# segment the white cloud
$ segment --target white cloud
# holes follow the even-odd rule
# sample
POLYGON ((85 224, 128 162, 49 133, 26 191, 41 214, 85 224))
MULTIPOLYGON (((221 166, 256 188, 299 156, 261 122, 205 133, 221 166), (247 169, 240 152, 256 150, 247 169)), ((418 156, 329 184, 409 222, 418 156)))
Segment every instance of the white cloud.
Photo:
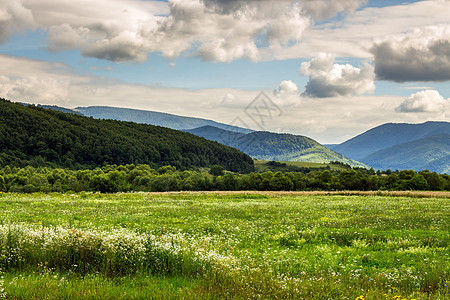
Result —
POLYGON ((68 96, 68 83, 60 81, 54 78, 38 78, 34 76, 29 77, 16 80, 7 79, 7 83, 3 85, 1 92, 2 94, 6 94, 6 98, 14 99, 25 102, 33 102, 38 101, 41 103, 49 104, 54 103, 67 103, 69 99, 68 96))
POLYGON ((266 0, 254 1, 233 0, 229 1, 217 0, 181 0, 157 1, 121 0, 98 0, 93 2, 89 0, 68 1, 50 0, 16 0, 0 6, 0 42, 5 42, 13 32, 30 28, 40 28, 48 31, 48 48, 53 51, 76 49, 80 49, 83 55, 114 61, 144 61, 149 53, 156 52, 172 59, 184 53, 195 53, 206 61, 228 62, 238 59, 245 59, 256 61, 270 57, 278 51, 291 48, 300 43, 306 30, 314 20, 330 17, 340 12, 352 11, 365 1, 359 0, 341 0, 295 1, 286 0, 270 1, 266 0), (262 56, 261 51, 268 53, 262 56))
POLYGON ((338 13, 343 12, 351 12, 355 10, 359 7, 368 0, 339 0, 335 1, 329 0, 316 0, 314 1, 304 1, 303 5, 305 10, 310 14, 316 19, 321 20, 325 20, 333 16, 338 13))
POLYGON ((182 52, 194 48, 198 45, 198 56, 207 61, 229 62, 233 60, 242 58, 254 61, 260 60, 259 48, 277 44, 287 46, 291 42, 295 43, 300 39, 303 32, 309 24, 309 17, 302 14, 301 8, 297 3, 284 0, 278 1, 235 1, 226 2, 222 1, 194 0, 189 1, 183 0, 171 0, 170 5, 170 14, 156 31, 149 34, 149 39, 158 34, 165 43, 160 49, 163 55, 170 57, 177 56, 182 52), (173 51, 174 45, 175 40, 178 51, 173 51))
POLYGON ((438 91, 434 90, 424 90, 411 95, 407 98, 396 108, 396 112, 418 112, 422 113, 426 112, 431 113, 444 113, 445 109, 449 102, 440 95, 438 91))
POLYGON ((84 77, 71 73, 64 65, 57 63, 50 63, 28 59, 12 57, 5 55, 0 55, 0 64, 3 68, 2 75, 0 78, 0 97, 17 101, 45 104, 52 104, 65 105, 69 104, 71 99, 69 90, 71 85, 78 84, 82 84, 90 80, 86 77, 84 77))
POLYGON ((289 80, 284 80, 286 81, 282 81, 279 85, 278 88, 273 91, 274 99, 274 100, 278 105, 287 106, 297 105, 297 104, 301 103, 301 99, 298 87, 293 81, 289 80))
POLYGON ((423 28, 418 28, 405 34, 391 36, 376 42, 370 51, 374 54, 375 70, 378 79, 385 80, 390 80, 398 82, 413 81, 445 81, 450 80, 450 24, 443 24, 438 26, 431 26, 423 28))
POLYGON ((226 93, 224 97, 222 99, 220 103, 220 104, 225 105, 232 103, 236 101, 236 96, 234 94, 230 93, 226 93))
POLYGON ((10 1, 0 0, 0 43, 6 42, 9 38, 14 32, 21 32, 27 29, 33 29, 35 26, 33 17, 31 11, 23 6, 19 1, 10 1))
MULTIPOLYGON (((301 42, 289 48, 265 49, 261 49, 262 59, 289 59, 315 56, 322 52, 334 53, 337 57, 356 57, 370 59, 374 56, 370 51, 375 40, 384 38, 388 36, 401 34, 409 31, 413 28, 422 28, 439 24, 449 24, 450 0, 435 0, 433 1, 419 1, 411 3, 404 3, 397 5, 389 5, 385 7, 366 7, 350 13, 337 21, 313 24, 304 31, 301 42)), ((327 1, 307 1, 307 3, 324 3, 327 1)), ((338 2, 346 4, 346 0, 338 2)))
POLYGON ((298 93, 298 88, 296 84, 290 80, 286 80, 281 82, 278 88, 274 93, 277 95, 290 94, 294 94, 298 93))
MULTIPOLYGON (((180 0, 158 1, 122 0, 84 0, 70 1, 48 0, 0 0, 0 43, 5 41, 15 32, 38 28, 49 31, 48 46, 50 50, 80 49, 84 55, 115 61, 144 61, 149 53, 157 52, 169 58, 175 58, 183 53, 190 54, 194 53, 207 61, 229 62, 238 59, 248 59, 252 61, 306 57, 314 56, 321 52, 331 52, 341 56, 370 58, 373 54, 369 51, 375 39, 403 33, 414 27, 422 28, 440 23, 447 24, 450 13, 450 1, 442 0, 415 2, 381 8, 369 7, 357 10, 366 1, 360 0, 271 1, 267 0, 250 1, 238 0, 180 0), (316 20, 323 21, 339 13, 345 13, 345 17, 336 21, 314 24, 316 20)), ((439 43, 432 49, 448 51, 447 44, 439 43)))
POLYGON ((159 20, 163 18, 158 16, 169 13, 167 3, 160 1, 116 0, 102 0, 92 1, 86 0, 68 1, 46 0, 14 0, 31 11, 38 27, 48 31, 48 46, 51 51, 76 49, 80 49, 83 55, 116 61, 145 61, 148 52, 158 51, 155 47, 156 40, 151 41, 146 39, 144 34, 149 31, 154 31, 159 20))
POLYGON ((367 92, 372 93, 375 89, 374 81, 375 77, 372 66, 365 62, 361 67, 357 68, 349 64, 334 64, 334 56, 327 54, 322 54, 308 62, 303 62, 300 67, 299 71, 302 75, 309 76, 309 80, 302 95, 312 97, 329 97, 355 95, 359 95, 367 92))

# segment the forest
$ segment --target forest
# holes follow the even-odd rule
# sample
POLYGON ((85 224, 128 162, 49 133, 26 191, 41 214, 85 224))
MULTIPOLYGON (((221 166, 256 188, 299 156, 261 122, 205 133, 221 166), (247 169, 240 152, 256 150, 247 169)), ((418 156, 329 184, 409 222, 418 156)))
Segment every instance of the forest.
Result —
POLYGON ((150 192, 181 191, 217 191, 221 190, 230 191, 248 190, 261 191, 311 191, 322 190, 326 191, 349 190, 369 191, 380 190, 423 190, 450 191, 450 176, 445 174, 439 174, 425 170, 417 173, 411 170, 375 172, 361 169, 357 170, 352 169, 335 172, 329 170, 317 171, 312 171, 308 173, 296 172, 271 172, 242 174, 226 171, 219 165, 212 166, 209 170, 193 171, 181 171, 172 166, 165 166, 155 169, 148 165, 132 165, 109 165, 91 170, 52 169, 44 167, 35 168, 30 166, 22 168, 6 166, 0 170, 0 191, 29 193, 36 192, 101 192, 106 193, 139 191, 150 192))
POLYGON ((24 105, 0 99, 0 168, 8 165, 22 167, 26 166, 77 169, 92 169, 99 166, 110 164, 122 165, 127 164, 147 164, 154 168, 170 165, 182 170, 219 165, 230 171, 244 173, 254 171, 253 159, 236 149, 183 132, 156 126, 111 120, 101 120, 42 108, 31 105, 24 105))

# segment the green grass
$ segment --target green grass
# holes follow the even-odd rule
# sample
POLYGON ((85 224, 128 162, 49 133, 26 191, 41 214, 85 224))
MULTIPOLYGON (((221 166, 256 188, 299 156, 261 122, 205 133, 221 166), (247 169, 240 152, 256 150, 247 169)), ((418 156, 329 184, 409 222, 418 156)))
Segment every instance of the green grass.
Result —
POLYGON ((450 271, 449 242, 450 197, 440 194, 378 195, 372 194, 358 195, 252 192, 204 192, 206 193, 102 194, 0 194, 0 277, 0 298, 4 295, 9 299, 105 299, 242 298, 355 299, 362 296, 366 299, 393 299, 396 295, 404 299, 446 299, 450 297, 448 288, 450 271))

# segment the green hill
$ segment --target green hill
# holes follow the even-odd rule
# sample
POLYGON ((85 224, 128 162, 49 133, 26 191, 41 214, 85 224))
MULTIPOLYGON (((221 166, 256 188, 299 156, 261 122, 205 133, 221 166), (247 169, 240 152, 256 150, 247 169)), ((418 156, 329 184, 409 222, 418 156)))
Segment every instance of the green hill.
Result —
POLYGON ((369 164, 375 168, 384 170, 389 169, 395 170, 410 169, 417 171, 425 170, 426 169, 440 173, 450 173, 450 134, 440 134, 421 139, 420 139, 398 145, 378 151, 362 159, 365 163, 369 164))
POLYGON ((31 105, 27 106, 0 99, 0 166, 8 164, 19 166, 31 165, 37 166, 67 167, 76 169, 87 168, 92 168, 106 164, 148 164, 154 167, 169 165, 182 169, 205 167, 217 164, 222 166, 228 170, 238 172, 249 172, 254 170, 253 161, 249 156, 235 149, 210 141, 203 139, 191 134, 157 126, 110 120, 99 120, 74 114, 45 109, 31 105))
POLYGON ((366 167, 365 165, 350 159, 327 148, 310 138, 298 135, 273 133, 260 131, 246 134, 221 129, 210 126, 205 126, 187 131, 189 132, 226 145, 234 147, 259 160, 274 161, 293 161, 302 162, 325 163, 333 161, 338 161, 353 166, 366 167))

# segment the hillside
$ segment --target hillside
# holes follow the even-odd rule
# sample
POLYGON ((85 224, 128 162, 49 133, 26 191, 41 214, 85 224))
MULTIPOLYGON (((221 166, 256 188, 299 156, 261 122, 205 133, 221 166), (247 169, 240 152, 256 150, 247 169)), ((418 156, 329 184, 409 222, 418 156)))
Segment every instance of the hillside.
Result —
POLYGON ((178 130, 184 130, 196 128, 208 125, 228 130, 247 133, 252 132, 252 130, 234 126, 228 125, 210 120, 198 118, 181 116, 165 113, 143 110, 132 109, 102 106, 91 106, 89 107, 78 107, 74 109, 75 112, 79 112, 85 116, 100 119, 108 119, 133 122, 138 123, 147 124, 165 127, 178 130))
POLYGON ((78 168, 92 168, 106 164, 148 164, 155 168, 171 164, 179 169, 186 169, 211 166, 217 164, 231 171, 242 172, 249 172, 255 169, 251 158, 238 150, 213 142, 203 139, 191 134, 157 126, 110 120, 99 120, 74 114, 45 109, 31 105, 27 106, 0 99, 0 166, 10 164, 20 166, 27 165, 78 168))
POLYGON ((354 166, 365 166, 356 161, 347 158, 321 145, 317 142, 307 137, 289 134, 282 134, 267 132, 254 132, 246 134, 228 131, 209 126, 206 126, 187 131, 189 132, 236 148, 257 159, 272 161, 296 161, 320 163, 327 163, 333 161, 337 161, 354 166))
POLYGON ((385 149, 376 152, 362 159, 365 163, 369 164, 375 168, 384 170, 389 169, 395 170, 410 169, 417 171, 425 170, 426 169, 440 173, 450 173, 450 134, 440 134, 421 139, 415 140, 410 142, 401 144, 385 149))
POLYGON ((332 148, 336 152, 341 153, 347 157, 360 161, 367 156, 380 150, 392 147, 401 144, 439 134, 450 134, 450 122, 427 122, 420 124, 410 124, 400 123, 396 124, 392 123, 384 124, 369 130, 347 141, 332 148))

